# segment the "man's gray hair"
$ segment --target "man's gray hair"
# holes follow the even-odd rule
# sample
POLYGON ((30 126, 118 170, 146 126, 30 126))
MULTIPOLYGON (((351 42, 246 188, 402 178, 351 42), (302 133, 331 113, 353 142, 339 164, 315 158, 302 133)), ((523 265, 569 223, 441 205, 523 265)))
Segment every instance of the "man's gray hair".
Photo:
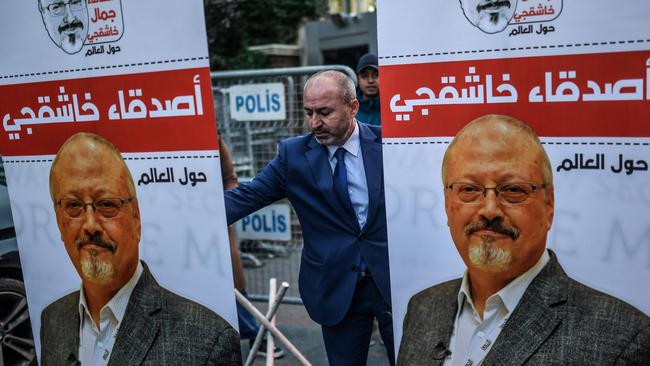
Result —
POLYGON ((442 175, 443 185, 447 186, 446 177, 446 168, 448 156, 455 144, 465 131, 477 125, 485 122, 494 120, 502 122, 521 131, 533 141, 538 148, 542 158, 542 177, 544 181, 543 183, 547 185, 547 192, 551 186, 552 188, 553 180, 553 176, 551 164, 547 154, 541 143, 539 138, 532 128, 523 122, 515 118, 510 116, 492 114, 480 117, 470 122, 457 134, 449 145, 444 155, 442 165, 442 175))
POLYGON ((107 152, 119 158, 127 174, 127 183, 129 194, 132 198, 137 199, 136 188, 131 174, 119 151, 112 142, 101 136, 93 133, 85 132, 79 132, 68 138, 59 149, 50 168, 49 183, 49 187, 52 200, 55 201, 53 182, 55 169, 59 161, 60 157, 66 150, 69 145, 79 140, 90 140, 106 148, 107 152))
POLYGON ((354 81, 346 74, 340 71, 334 70, 325 70, 316 73, 308 78, 306 82, 303 90, 307 89, 307 88, 314 79, 318 77, 325 77, 333 79, 337 84, 339 88, 342 92, 342 99, 345 104, 349 104, 356 99, 356 90, 354 81))

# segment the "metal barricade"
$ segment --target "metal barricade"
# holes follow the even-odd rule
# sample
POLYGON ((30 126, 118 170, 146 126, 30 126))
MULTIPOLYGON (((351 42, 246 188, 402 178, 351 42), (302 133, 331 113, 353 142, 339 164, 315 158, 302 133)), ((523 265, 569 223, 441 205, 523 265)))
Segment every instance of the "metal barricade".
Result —
MULTIPOLYGON (((301 135, 309 132, 305 122, 302 102, 304 81, 311 75, 322 70, 338 70, 347 74, 356 82, 356 76, 353 70, 343 65, 326 65, 320 66, 216 72, 211 72, 216 115, 219 132, 231 151, 234 166, 240 182, 247 182, 257 175, 268 162, 276 155, 278 143, 285 138, 301 135), (286 120, 257 121, 235 120, 231 118, 230 107, 229 88, 238 85, 251 85, 265 83, 283 83, 285 92, 286 120)), ((287 241, 257 240, 240 240, 239 244, 245 269, 247 284, 247 291, 252 300, 268 300, 268 278, 275 278, 292 284, 282 302, 289 303, 302 303, 298 290, 298 273, 303 242, 301 229, 295 213, 291 208, 291 239, 287 241)))
POLYGON ((6 176, 4 170, 4 168, 2 162, 2 158, 0 155, 0 185, 5 185, 6 187, 6 176))

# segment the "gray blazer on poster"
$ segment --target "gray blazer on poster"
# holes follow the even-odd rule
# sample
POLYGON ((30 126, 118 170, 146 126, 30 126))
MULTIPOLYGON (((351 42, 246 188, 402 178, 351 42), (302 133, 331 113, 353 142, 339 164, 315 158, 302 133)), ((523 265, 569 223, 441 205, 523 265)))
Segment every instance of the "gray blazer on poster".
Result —
MULTIPOLYGON (((215 313, 201 305, 177 295, 159 286, 143 261, 144 270, 129 300, 126 311, 115 341, 108 365, 242 365, 238 333, 223 319, 215 313)), ((41 334, 41 365, 78 365, 80 319, 79 314, 79 290, 62 298, 49 305, 42 313, 41 334)))
MULTIPOLYGON (((552 258, 530 285, 481 365, 650 365, 650 319, 636 309, 620 300, 587 287, 569 278, 561 267, 553 253, 549 251, 552 258)), ((441 365, 450 347, 449 343, 458 306, 457 297, 461 281, 457 279, 431 287, 413 296, 410 301, 404 323, 403 332, 397 365, 441 365)))

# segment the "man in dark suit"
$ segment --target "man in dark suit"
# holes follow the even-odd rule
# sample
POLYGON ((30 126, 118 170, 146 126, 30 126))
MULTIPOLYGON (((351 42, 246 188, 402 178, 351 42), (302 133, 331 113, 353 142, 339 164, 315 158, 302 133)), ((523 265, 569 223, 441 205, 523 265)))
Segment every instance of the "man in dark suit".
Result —
POLYGON ((41 364, 46 365, 84 364, 143 365, 178 364, 191 365, 241 365, 239 338, 235 330, 223 319, 207 308, 174 294, 158 285, 146 265, 137 258, 140 235, 140 213, 133 179, 119 152, 112 143, 100 136, 88 133, 78 133, 69 138, 59 150, 50 170, 50 189, 61 237, 69 256, 82 280, 81 290, 66 296, 49 305, 42 313, 41 340, 41 364))
POLYGON ((277 156, 249 183, 227 192, 225 198, 228 223, 232 223, 262 207, 283 198, 288 198, 297 213, 302 229, 304 242, 299 277, 299 288, 305 306, 311 318, 322 326, 322 331, 330 365, 365 365, 374 318, 378 320, 380 331, 388 352, 390 362, 394 363, 390 300, 390 290, 380 128, 356 122, 355 117, 359 105, 352 80, 344 74, 336 71, 325 71, 312 76, 305 85, 303 103, 311 133, 280 142, 277 156))
POLYGON ((546 249, 546 238, 553 219, 554 197, 550 162, 538 138, 531 128, 512 117, 488 115, 471 122, 456 137, 449 146, 443 160, 442 175, 445 192, 445 207, 452 239, 467 268, 465 277, 428 288, 411 298, 405 320, 397 365, 524 365, 650 365, 650 319, 635 308, 619 300, 578 283, 566 275, 553 252, 546 249))

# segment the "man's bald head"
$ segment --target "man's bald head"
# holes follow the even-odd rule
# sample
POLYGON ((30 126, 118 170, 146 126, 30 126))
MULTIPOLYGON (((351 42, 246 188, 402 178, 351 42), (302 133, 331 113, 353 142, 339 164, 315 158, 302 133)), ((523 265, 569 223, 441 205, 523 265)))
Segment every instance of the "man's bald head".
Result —
POLYGON ((506 144, 521 143, 523 148, 530 148, 537 149, 542 161, 541 171, 544 181, 550 188, 553 182, 552 171, 550 161, 543 147, 539 138, 532 128, 521 121, 513 117, 502 115, 485 115, 474 120, 469 123, 457 134, 448 147, 443 158, 442 169, 442 175, 443 185, 447 186, 447 165, 450 157, 461 140, 471 140, 471 144, 492 144, 500 142, 506 144))
POLYGON ((54 183, 58 173, 57 167, 64 161, 68 164, 92 164, 107 156, 114 158, 114 163, 122 166, 126 173, 128 190, 131 197, 136 198, 136 191, 134 182, 130 172, 123 159, 119 151, 110 141, 99 135, 93 133, 83 132, 79 132, 68 138, 60 148, 56 155, 51 167, 49 181, 50 194, 53 201, 56 201, 54 189, 54 183))
POLYGON ((306 90, 311 87, 314 81, 320 78, 328 78, 334 80, 338 86, 340 93, 342 99, 345 104, 351 103, 356 97, 356 91, 355 87, 354 82, 350 77, 342 72, 335 70, 324 70, 326 71, 321 71, 311 76, 306 82, 304 88, 306 90))

